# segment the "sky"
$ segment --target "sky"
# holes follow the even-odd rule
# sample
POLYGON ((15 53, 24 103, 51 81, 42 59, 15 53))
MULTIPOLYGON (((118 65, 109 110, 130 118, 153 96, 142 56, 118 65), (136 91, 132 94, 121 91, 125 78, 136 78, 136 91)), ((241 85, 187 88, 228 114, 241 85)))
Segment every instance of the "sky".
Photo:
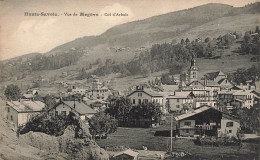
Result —
POLYGON ((253 3, 260 0, 0 0, 0 60, 8 59, 25 54, 37 52, 44 53, 49 51, 57 46, 84 36, 97 35, 101 34, 110 28, 116 25, 146 18, 157 15, 189 8, 209 3, 221 3, 231 5, 235 7, 240 7, 249 3, 253 3), (25 12, 32 13, 56 13, 60 16, 25 16, 25 12), (126 13, 128 16, 117 17, 113 16, 105 16, 105 13, 126 13), (90 17, 80 16, 79 17, 79 12, 98 14, 100 15, 96 17, 90 17), (65 13, 76 13, 78 16, 66 16, 65 13))

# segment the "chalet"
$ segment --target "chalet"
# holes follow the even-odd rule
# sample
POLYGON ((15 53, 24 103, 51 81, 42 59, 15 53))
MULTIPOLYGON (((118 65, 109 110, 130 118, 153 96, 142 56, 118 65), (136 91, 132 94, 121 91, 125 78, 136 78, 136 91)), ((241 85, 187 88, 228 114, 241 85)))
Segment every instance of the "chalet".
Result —
POLYGON ((161 105, 163 105, 163 95, 150 89, 144 89, 144 87, 142 86, 136 86, 136 90, 127 95, 127 97, 131 100, 133 105, 137 105, 139 104, 152 102, 157 103, 161 105))
POLYGON ((194 106, 195 95, 192 92, 188 91, 180 91, 178 92, 174 92, 174 94, 167 97, 169 98, 165 99, 167 100, 169 109, 168 110, 173 112, 177 111, 181 111, 182 110, 186 108, 184 107, 193 108, 194 106))
POLYGON ((138 158, 139 153, 134 151, 130 149, 124 151, 122 151, 115 154, 112 159, 115 160, 137 160, 138 158))
POLYGON ((14 123, 16 127, 17 127, 26 123, 30 120, 30 118, 42 112, 42 110, 45 106, 45 104, 39 101, 25 101, 19 100, 21 101, 8 101, 6 102, 7 118, 10 121, 14 123))
POLYGON ((175 117, 175 120, 178 121, 177 129, 179 133, 180 136, 189 136, 200 135, 217 136, 221 136, 222 134, 226 134, 230 136, 236 136, 238 132, 240 129, 240 123, 238 119, 226 113, 224 113, 210 106, 204 105, 191 112, 175 117))
POLYGON ((89 106, 80 101, 63 101, 61 100, 59 104, 54 107, 50 109, 49 114, 52 116, 60 115, 63 116, 68 116, 70 112, 73 112, 77 115, 83 120, 85 120, 90 118, 97 112, 94 110, 89 106))

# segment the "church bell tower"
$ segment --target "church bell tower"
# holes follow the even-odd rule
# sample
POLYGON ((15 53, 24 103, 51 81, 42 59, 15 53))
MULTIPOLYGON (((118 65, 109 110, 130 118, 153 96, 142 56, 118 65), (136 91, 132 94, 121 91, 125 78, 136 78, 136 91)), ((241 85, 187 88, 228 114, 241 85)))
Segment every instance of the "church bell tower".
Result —
POLYGON ((196 61, 194 57, 194 56, 193 54, 191 61, 191 65, 188 71, 188 82, 190 83, 194 81, 197 81, 198 79, 198 68, 196 66, 196 61))

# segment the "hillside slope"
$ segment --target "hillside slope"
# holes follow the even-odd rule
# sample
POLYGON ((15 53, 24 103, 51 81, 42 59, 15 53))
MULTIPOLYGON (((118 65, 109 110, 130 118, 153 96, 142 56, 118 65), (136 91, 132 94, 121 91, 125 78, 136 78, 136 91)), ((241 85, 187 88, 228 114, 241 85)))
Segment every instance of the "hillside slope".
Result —
MULTIPOLYGON (((257 17, 259 14, 260 3, 256 3, 249 5, 245 7, 237 8, 228 5, 220 4, 212 4, 212 3, 190 9, 174 12, 169 13, 162 15, 156 16, 142 20, 138 21, 131 22, 123 24, 113 27, 102 34, 98 36, 85 37, 79 38, 73 41, 64 44, 55 48, 48 53, 49 54, 64 52, 72 47, 81 48, 87 47, 106 46, 113 47, 111 46, 124 47, 139 47, 144 45, 148 45, 168 39, 174 39, 177 37, 184 35, 191 35, 195 32, 197 27, 201 29, 207 29, 209 24, 215 27, 210 27, 212 31, 217 30, 216 34, 226 33, 227 30, 235 30, 244 31, 252 28, 252 25, 259 24, 259 20, 257 17), (228 29, 225 29, 225 26, 228 26, 228 29), (221 25, 226 22, 228 22, 224 25, 221 25), (241 21, 237 21, 238 18, 241 21)), ((215 34, 211 36, 216 36, 215 34)))
POLYGON ((38 132, 30 132, 19 136, 18 139, 15 129, 11 123, 5 119, 6 115, 5 109, 5 103, 1 98, 0 100, 0 159, 9 160, 13 160, 17 159, 22 160, 29 160, 52 159, 62 160, 65 159, 85 159, 106 160, 108 159, 108 155, 105 150, 100 148, 93 140, 87 138, 81 139, 74 138, 75 134, 75 131, 72 126, 67 128, 62 136, 57 137, 38 132))

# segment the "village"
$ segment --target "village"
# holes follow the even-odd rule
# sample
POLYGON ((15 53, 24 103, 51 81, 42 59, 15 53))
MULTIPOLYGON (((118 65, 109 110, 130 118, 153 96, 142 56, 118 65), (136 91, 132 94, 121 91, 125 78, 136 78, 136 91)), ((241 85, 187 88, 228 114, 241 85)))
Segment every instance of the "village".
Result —
MULTIPOLYGON (((63 86, 68 90, 59 93, 47 95, 43 93, 37 88, 30 88, 17 100, 6 101, 7 120, 13 124, 18 131, 19 126, 23 126, 32 119, 45 112, 51 117, 59 116, 64 117, 68 116, 72 112, 90 127, 89 121, 96 113, 107 111, 109 107, 113 106, 113 100, 123 98, 126 104, 127 99, 130 106, 141 106, 145 109, 149 110, 149 104, 157 113, 147 117, 144 110, 138 117, 130 116, 124 118, 125 115, 121 116, 116 115, 115 111, 105 112, 118 121, 118 130, 125 127, 136 128, 155 128, 155 135, 171 137, 171 146, 169 142, 168 147, 168 151, 174 152, 172 141, 172 137, 179 138, 188 138, 196 139, 196 137, 230 137, 241 138, 240 134, 249 132, 245 128, 241 133, 241 118, 231 114, 245 108, 249 109, 255 106, 259 106, 259 93, 256 92, 256 86, 253 82, 254 80, 249 81, 245 84, 236 84, 229 80, 228 76, 220 70, 215 72, 205 74, 203 77, 199 77, 199 69, 197 66, 195 56, 190 60, 190 66, 187 72, 183 75, 175 75, 174 84, 169 85, 160 83, 154 84, 148 83, 144 83, 133 86, 123 94, 120 92, 108 87, 106 82, 102 82, 97 76, 93 75, 88 79, 90 85, 86 87, 79 84, 73 84, 61 82, 55 82, 63 86), (39 100, 47 96, 51 97, 56 101, 50 106, 39 100)), ((108 151, 113 151, 111 156, 115 159, 120 159, 124 158, 137 159, 138 156, 144 158, 148 154, 143 152, 145 151, 149 152, 150 148, 145 145, 141 148, 145 150, 143 151, 135 151, 141 147, 135 148, 129 148, 127 143, 120 147, 102 144, 102 141, 106 141, 106 137, 110 134, 103 131, 101 132, 96 132, 97 143, 104 147, 108 151)), ((155 155, 150 155, 152 157, 165 157, 165 154, 160 153, 155 155)), ((60 76, 68 76, 65 72, 60 76)), ((126 112, 127 108, 124 108, 122 112, 126 112)), ((249 133, 256 133, 254 130, 249 133)), ((183 156, 185 152, 180 152, 183 156)))
POLYGON ((234 0, 226 1, 216 0, 184 1, 170 0, 166 1, 146 0, 97 1, 81 0, 75 1, 27 0, 24 0, 0 1, 1 36, 0 49, 0 160, 45 160, 49 159, 66 160, 214 160, 259 160, 260 142, 260 107, 259 103, 260 93, 260 32, 259 25, 260 3, 253 0, 238 1, 234 0))

